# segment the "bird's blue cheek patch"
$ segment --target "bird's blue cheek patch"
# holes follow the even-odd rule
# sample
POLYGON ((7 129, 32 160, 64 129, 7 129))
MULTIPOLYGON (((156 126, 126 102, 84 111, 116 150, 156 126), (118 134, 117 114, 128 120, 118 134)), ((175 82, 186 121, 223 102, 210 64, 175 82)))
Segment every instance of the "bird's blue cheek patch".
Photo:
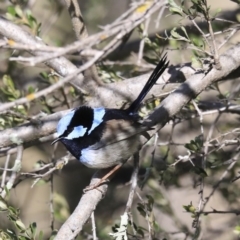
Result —
POLYGON ((73 139, 81 137, 83 137, 87 130, 88 129, 82 126, 76 126, 78 127, 74 127, 73 131, 64 138, 71 140, 72 139, 73 139))
POLYGON ((61 136, 67 129, 67 128, 69 125, 72 119, 75 112, 73 111, 71 111, 71 112, 62 117, 58 123, 57 128, 57 132, 58 136, 61 136))
POLYGON ((95 108, 93 109, 94 113, 93 121, 90 131, 89 129, 89 134, 98 126, 103 122, 103 118, 106 112, 104 108, 95 108))

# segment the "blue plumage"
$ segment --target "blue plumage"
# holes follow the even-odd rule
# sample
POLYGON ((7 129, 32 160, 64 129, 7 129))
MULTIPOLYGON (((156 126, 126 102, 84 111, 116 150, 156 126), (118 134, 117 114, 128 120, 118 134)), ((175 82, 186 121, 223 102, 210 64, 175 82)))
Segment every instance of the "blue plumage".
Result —
POLYGON ((89 131, 89 134, 98 126, 103 122, 103 119, 106 112, 104 108, 94 108, 93 110, 94 114, 93 121, 91 128, 89 131))
MULTIPOLYGON (((103 118, 106 112, 104 108, 95 108, 93 109, 89 108, 93 113, 93 119, 89 119, 91 124, 91 128, 90 129, 81 125, 74 126, 70 127, 68 126, 71 126, 73 117, 76 113, 76 111, 80 111, 83 110, 83 115, 84 113, 84 108, 82 109, 81 107, 71 111, 71 112, 62 117, 58 123, 57 128, 57 133, 59 138, 63 137, 64 133, 67 132, 68 134, 64 137, 69 140, 84 136, 85 134, 89 134, 98 126, 103 122, 103 118)), ((84 115, 81 117, 84 118, 84 115)))
POLYGON ((64 138, 71 140, 76 138, 83 137, 87 132, 87 128, 85 128, 82 126, 77 126, 73 128, 73 130, 64 138))
POLYGON ((62 135, 67 129, 67 128, 71 121, 74 114, 75 114, 74 110, 71 111, 71 112, 67 114, 63 117, 62 117, 58 123, 57 127, 57 131, 58 137, 62 135))

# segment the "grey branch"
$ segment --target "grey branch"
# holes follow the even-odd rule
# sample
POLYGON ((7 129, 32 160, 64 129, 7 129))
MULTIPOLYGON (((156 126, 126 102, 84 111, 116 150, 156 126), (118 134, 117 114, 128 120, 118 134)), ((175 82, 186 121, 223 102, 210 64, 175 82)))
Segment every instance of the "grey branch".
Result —
MULTIPOLYGON (((220 64, 224 67, 220 70, 212 69, 206 76, 202 73, 194 74, 189 77, 185 75, 188 80, 179 86, 173 93, 169 95, 155 111, 149 116, 147 125, 154 126, 158 124, 165 125, 168 119, 178 113, 183 106, 212 83, 224 78, 240 66, 240 43, 230 49, 223 55, 220 58, 220 64)), ((89 105, 94 107, 100 104, 105 107, 121 107, 124 99, 128 100, 134 98, 141 88, 146 80, 148 75, 141 75, 143 76, 131 79, 126 81, 109 84, 98 88, 95 97, 89 101, 89 105), (101 103, 99 103, 99 99, 101 99, 101 103), (104 95, 104 98, 99 97, 104 95)), ((25 143, 32 141, 51 134, 55 131, 57 121, 63 116, 64 112, 59 112, 40 119, 40 124, 36 125, 28 123, 12 129, 7 129, 0 132, 1 136, 0 148, 8 147, 14 145, 13 139, 16 138, 25 143)), ((164 84, 169 78, 171 73, 172 74, 177 71, 172 67, 166 71, 168 71, 168 75, 164 75, 160 80, 162 84, 154 87, 150 94, 157 96, 164 92, 170 92, 177 86, 174 84, 164 84)), ((191 72, 191 68, 185 67, 187 71, 191 72)), ((183 72, 180 73, 184 76, 183 72)))
MULTIPOLYGON (((9 39, 13 40, 19 43, 26 45, 35 46, 36 46, 38 49, 40 45, 45 46, 45 44, 38 38, 31 35, 20 27, 2 17, 0 17, 0 34, 4 36, 9 39)), ((53 69, 59 74, 62 76, 66 76, 76 71, 77 67, 65 58, 64 57, 60 57, 45 62, 45 64, 53 69)), ((81 74, 76 77, 74 84, 79 86, 79 82, 80 82, 80 84, 83 79, 83 75, 81 74)), ((40 51, 29 52, 32 54, 36 56, 43 56, 47 54, 39 50, 40 51)))
MULTIPOLYGON (((66 239, 70 240, 75 239, 75 238, 89 218, 91 214, 95 209, 98 203, 100 202, 107 190, 107 184, 105 184, 100 186, 99 185, 98 189, 94 189, 90 191, 89 191, 82 196, 80 201, 74 211, 57 233, 56 240, 66 240, 66 239)), ((97 172, 92 178, 90 185, 97 183, 107 172, 110 169, 108 169, 97 172)))
MULTIPOLYGON (((113 83, 100 87, 96 89, 96 96, 89 101, 88 105, 94 107, 101 105, 102 106, 110 108, 117 108, 121 107, 126 100, 131 100, 135 98, 142 88, 150 74, 144 74, 144 75, 120 82, 113 83)), ((41 138, 49 135, 55 132, 56 125, 59 120, 67 111, 60 111, 62 112, 55 113, 48 116, 39 117, 38 121, 34 124, 30 123, 30 122, 14 128, 10 128, 2 131, 0 131, 1 138, 0 145, 0 149, 12 146, 16 140, 20 140, 23 143, 28 143, 37 139, 41 140, 41 138)), ((155 96, 159 96, 162 94, 168 94, 174 90, 180 83, 172 83, 166 84, 166 83, 170 76, 170 74, 165 73, 162 78, 158 80, 158 85, 155 86, 148 96, 148 98, 153 95, 155 96)))

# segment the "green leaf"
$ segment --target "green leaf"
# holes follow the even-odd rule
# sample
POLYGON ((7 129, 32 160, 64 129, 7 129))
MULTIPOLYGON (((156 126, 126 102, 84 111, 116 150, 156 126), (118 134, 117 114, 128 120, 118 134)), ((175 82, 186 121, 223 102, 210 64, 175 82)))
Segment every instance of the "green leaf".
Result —
POLYGON ((199 0, 191 0, 192 3, 198 5, 199 4, 199 0))
POLYGON ((183 205, 183 208, 188 212, 192 213, 196 213, 196 209, 192 204, 191 202, 189 205, 183 205))
POLYGON ((186 27, 181 26, 182 31, 183 31, 189 41, 189 37, 185 28, 186 27))
POLYGON ((202 150, 203 144, 204 143, 203 136, 201 135, 197 136, 196 135, 195 139, 190 141, 190 143, 185 144, 185 147, 191 151, 194 152, 198 152, 202 150))
POLYGON ((21 18, 25 17, 24 16, 23 12, 19 5, 16 5, 15 8, 16 15, 21 18))
POLYGON ((16 14, 15 7, 13 6, 8 6, 7 11, 10 15, 15 16, 16 16, 16 14))
POLYGON ((203 136, 201 133, 199 136, 195 137, 195 142, 196 144, 199 149, 203 147, 204 141, 203 136))
POLYGON ((15 221, 15 224, 18 229, 24 231, 26 230, 26 228, 23 222, 19 219, 15 221))
POLYGON ((36 88, 32 87, 34 86, 29 86, 27 91, 29 95, 30 94, 35 93, 36 92, 36 88))
POLYGON ((195 69, 202 69, 203 67, 202 62, 196 57, 192 57, 191 60, 191 66, 195 69))
POLYGON ((185 144, 184 146, 188 149, 193 152, 196 152, 198 150, 196 145, 195 144, 193 140, 191 140, 190 143, 185 144))
POLYGON ((148 211, 150 211, 151 213, 154 202, 154 200, 152 196, 150 195, 145 196, 147 197, 148 201, 147 205, 148 209, 148 211))
POLYGON ((43 240, 43 238, 44 236, 42 231, 40 231, 38 236, 38 240, 43 240))
MULTIPOLYGON (((215 18, 221 11, 222 13, 222 9, 221 8, 217 8, 216 12, 214 13, 213 18, 215 18)), ((239 1, 240 1, 240 0, 239 0, 239 1)))
POLYGON ((234 233, 239 235, 240 233, 240 226, 238 224, 234 229, 234 233))
POLYGON ((171 35, 174 39, 183 41, 190 42, 190 40, 182 36, 178 33, 176 32, 176 28, 177 27, 173 28, 170 32, 171 35))
POLYGON ((152 196, 150 195, 146 195, 147 199, 148 199, 148 203, 152 205, 154 204, 154 200, 152 196))
POLYGON ((12 78, 8 75, 4 75, 3 77, 3 81, 4 85, 12 89, 16 89, 15 88, 12 78))
POLYGON ((169 7, 169 11, 173 14, 176 14, 182 16, 183 12, 183 9, 178 5, 173 1, 175 0, 168 0, 169 7))
POLYGON ((8 209, 8 207, 6 203, 2 200, 0 200, 0 211, 4 211, 8 209))
POLYGON ((34 28, 37 26, 37 21, 32 15, 31 11, 27 11, 26 14, 28 21, 29 26, 33 29, 34 28))
POLYGON ((7 228, 6 233, 10 238, 11 239, 18 240, 17 234, 12 230, 8 229, 7 228))
POLYGON ((9 213, 15 220, 18 218, 19 212, 18 210, 11 206, 8 207, 9 213))
POLYGON ((142 204, 138 203, 137 209, 142 216, 145 217, 146 217, 147 214, 146 213, 144 206, 142 204))
POLYGON ((36 232, 37 224, 35 222, 30 224, 30 229, 33 236, 35 236, 36 232))
POLYGON ((197 36, 191 36, 190 39, 192 44, 197 47, 203 49, 205 48, 205 42, 202 40, 203 39, 197 36))
POLYGON ((24 236, 19 236, 19 239, 17 240, 33 240, 31 238, 24 236))

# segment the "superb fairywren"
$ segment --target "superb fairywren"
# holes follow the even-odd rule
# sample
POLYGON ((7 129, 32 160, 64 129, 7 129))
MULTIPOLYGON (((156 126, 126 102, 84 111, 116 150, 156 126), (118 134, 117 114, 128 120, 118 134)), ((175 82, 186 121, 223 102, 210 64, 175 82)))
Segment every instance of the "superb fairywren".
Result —
POLYGON ((137 151, 140 143, 139 135, 147 130, 147 128, 139 122, 140 118, 137 112, 143 99, 147 94, 167 67, 168 65, 166 54, 165 54, 156 67, 138 96, 127 109, 112 109, 100 107, 101 108, 93 108, 85 106, 81 106, 73 110, 60 119, 57 126, 57 130, 58 138, 53 143, 58 141, 62 142, 70 153, 83 164, 91 168, 108 168, 123 163, 137 151))

